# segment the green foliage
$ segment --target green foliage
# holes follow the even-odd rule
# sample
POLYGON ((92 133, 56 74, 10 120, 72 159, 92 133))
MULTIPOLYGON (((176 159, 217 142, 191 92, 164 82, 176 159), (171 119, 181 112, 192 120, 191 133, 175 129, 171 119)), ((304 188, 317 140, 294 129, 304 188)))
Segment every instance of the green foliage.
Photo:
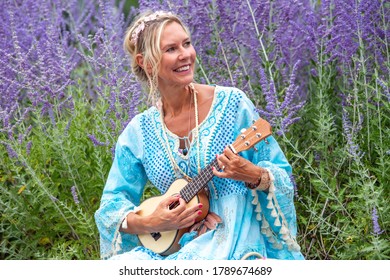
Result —
MULTIPOLYGON (((390 244, 388 236, 390 208, 387 201, 389 190, 390 143, 388 138, 390 109, 389 100, 384 89, 379 87, 377 83, 379 78, 375 72, 371 77, 364 74, 364 69, 343 69, 351 79, 336 74, 336 65, 319 63, 311 66, 316 68, 318 76, 310 77, 310 97, 305 107, 301 112, 301 120, 295 124, 289 133, 283 135, 280 139, 292 163, 298 189, 297 201, 296 205, 299 229, 299 240, 306 258, 311 259, 390 259, 390 244), (374 207, 379 215, 376 222, 373 216, 374 207), (342 92, 344 96, 336 94, 342 92), (375 221, 380 228, 376 228, 375 221)), ((319 57, 320 63, 325 57, 319 57)))
MULTIPOLYGON (((99 122, 99 116, 104 115, 104 106, 90 106, 89 102, 81 97, 82 93, 75 87, 68 88, 74 97, 72 110, 54 108, 55 116, 54 122, 48 117, 43 117, 38 109, 32 112, 28 123, 33 127, 22 144, 15 140, 10 144, 19 157, 10 159, 4 146, 0 145, 0 180, 2 184, 0 191, 0 203, 2 211, 0 221, 1 243, 1 259, 99 259, 99 249, 98 235, 93 216, 99 204, 102 188, 112 160, 112 154, 110 147, 104 146, 95 147, 89 138, 87 133, 100 133, 106 124, 99 122), (32 144, 30 154, 26 150, 26 144, 30 140, 32 144), (74 187, 77 197, 73 197, 71 188, 74 187)), ((18 129, 20 133, 24 133, 26 125, 22 123, 18 129)))

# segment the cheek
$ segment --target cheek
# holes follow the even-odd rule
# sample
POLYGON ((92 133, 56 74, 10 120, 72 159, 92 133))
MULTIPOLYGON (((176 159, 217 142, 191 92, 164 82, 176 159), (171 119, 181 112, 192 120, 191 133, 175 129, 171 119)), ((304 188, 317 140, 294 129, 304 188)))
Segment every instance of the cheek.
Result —
POLYGON ((191 56, 195 61, 196 55, 196 49, 195 51, 194 47, 192 47, 191 56))

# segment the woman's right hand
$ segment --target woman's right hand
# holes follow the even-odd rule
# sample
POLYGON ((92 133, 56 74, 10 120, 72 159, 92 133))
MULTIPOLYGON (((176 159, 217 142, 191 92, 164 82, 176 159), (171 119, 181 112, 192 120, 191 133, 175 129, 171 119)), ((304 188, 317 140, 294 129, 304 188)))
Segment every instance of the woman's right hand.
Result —
POLYGON ((175 230, 192 226, 195 222, 195 220, 198 216, 202 214, 202 210, 200 209, 204 206, 200 203, 187 209, 187 205, 185 201, 179 196, 169 196, 160 202, 153 213, 149 216, 150 220, 150 225, 151 227, 150 232, 175 230), (171 205, 178 205, 175 207, 171 207, 171 205))
POLYGON ((155 210, 149 216, 142 216, 132 212, 126 216, 127 228, 121 228, 122 231, 132 234, 142 234, 154 232, 167 231, 190 227, 194 224, 197 217, 202 214, 202 210, 203 205, 200 203, 187 209, 185 201, 178 196, 170 196, 160 201, 155 210), (171 207, 171 205, 178 205, 175 207, 171 207))

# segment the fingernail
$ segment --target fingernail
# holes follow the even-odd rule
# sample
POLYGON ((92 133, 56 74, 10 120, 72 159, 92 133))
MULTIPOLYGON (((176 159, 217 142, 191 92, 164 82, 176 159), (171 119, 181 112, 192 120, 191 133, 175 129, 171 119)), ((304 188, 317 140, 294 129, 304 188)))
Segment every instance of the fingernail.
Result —
POLYGON ((199 206, 199 210, 200 209, 204 206, 201 204, 197 205, 199 206))
POLYGON ((198 211, 198 215, 201 215, 202 213, 202 211, 198 211))
POLYGON ((213 166, 212 169, 213 171, 217 169, 213 166))
POLYGON ((217 158, 220 156, 217 154, 216 157, 217 158))

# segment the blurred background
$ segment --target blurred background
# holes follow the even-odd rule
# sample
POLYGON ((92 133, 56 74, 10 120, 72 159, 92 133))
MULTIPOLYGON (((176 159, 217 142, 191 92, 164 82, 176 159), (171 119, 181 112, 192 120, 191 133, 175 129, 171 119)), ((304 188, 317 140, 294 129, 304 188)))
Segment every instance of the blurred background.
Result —
MULTIPOLYGON (((390 2, 378 0, 162 0, 158 1, 84 0, 5 0, 0 2, 0 259, 99 259, 99 238, 94 217, 112 160, 117 137, 134 116, 148 107, 147 98, 129 68, 129 61, 122 48, 124 32, 136 14, 144 10, 169 10, 181 16, 190 29, 197 56, 196 82, 234 86, 245 91, 255 104, 260 114, 273 125, 274 134, 293 167, 298 226, 298 241, 307 259, 390 259, 389 222, 390 110, 389 73, 390 59, 389 36, 390 2)), ((158 193, 149 183, 145 190, 145 198, 158 193)))

